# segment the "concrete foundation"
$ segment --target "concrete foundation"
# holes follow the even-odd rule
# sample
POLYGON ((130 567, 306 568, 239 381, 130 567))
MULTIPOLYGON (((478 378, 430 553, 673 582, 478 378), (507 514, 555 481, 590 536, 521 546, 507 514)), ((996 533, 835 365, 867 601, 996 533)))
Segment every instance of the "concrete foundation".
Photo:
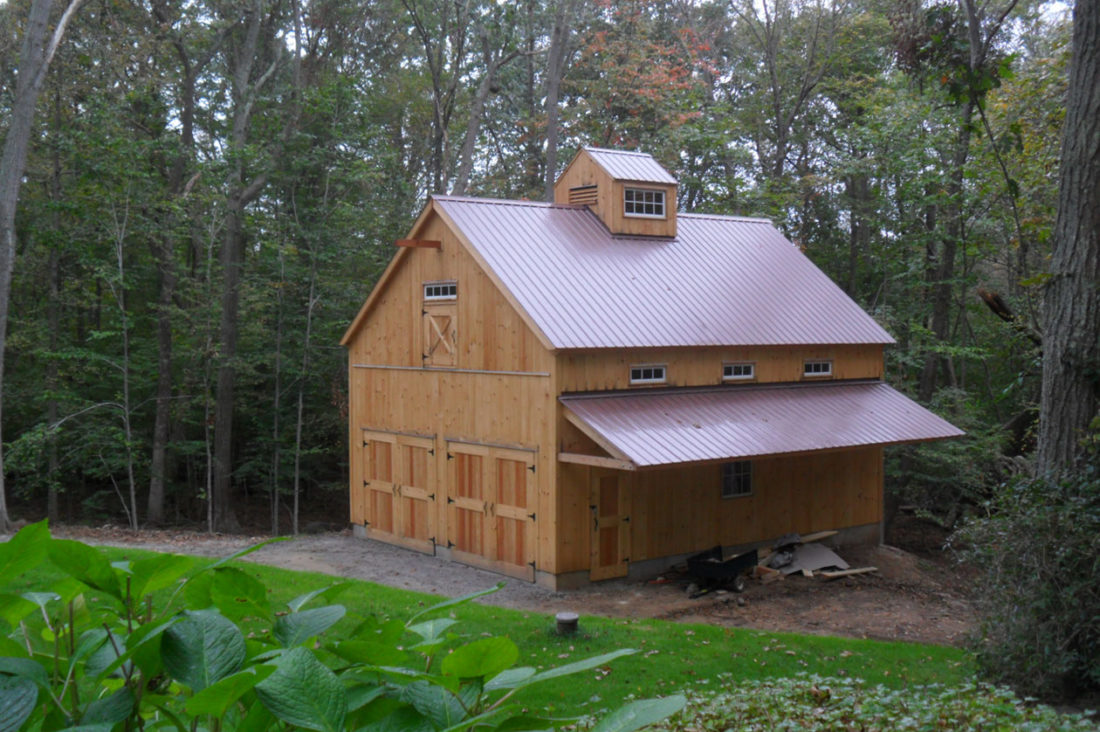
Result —
MULTIPOLYGON (((820 542, 835 549, 842 549, 846 546, 877 546, 883 542, 883 523, 876 523, 838 529, 839 533, 820 542)), ((652 578, 679 564, 683 564, 694 552, 629 563, 627 579, 640 581, 652 578)), ((566 591, 580 588, 589 584, 589 571, 578 571, 555 575, 541 570, 535 570, 535 584, 553 591, 566 591)), ((723 547, 725 553, 734 554, 770 546, 771 541, 752 544, 723 547)), ((454 561, 450 549, 442 545, 436 545, 434 558, 424 554, 425 561, 454 561)), ((360 539, 368 539, 366 528, 361 525, 352 525, 353 536, 360 539)))

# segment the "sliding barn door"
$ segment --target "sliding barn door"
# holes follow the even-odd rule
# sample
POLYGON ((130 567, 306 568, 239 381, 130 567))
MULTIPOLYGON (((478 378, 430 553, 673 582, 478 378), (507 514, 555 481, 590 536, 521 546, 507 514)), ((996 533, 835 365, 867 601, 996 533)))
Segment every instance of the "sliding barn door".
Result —
POLYGON ((536 530, 534 452, 497 448, 466 443, 448 442, 448 463, 450 467, 447 501, 448 544, 456 560, 486 568, 530 581, 534 581, 536 530))
POLYGON ((367 536, 429 553, 434 553, 436 524, 435 517, 436 484, 434 464, 434 439, 365 430, 363 434, 364 513, 367 536))

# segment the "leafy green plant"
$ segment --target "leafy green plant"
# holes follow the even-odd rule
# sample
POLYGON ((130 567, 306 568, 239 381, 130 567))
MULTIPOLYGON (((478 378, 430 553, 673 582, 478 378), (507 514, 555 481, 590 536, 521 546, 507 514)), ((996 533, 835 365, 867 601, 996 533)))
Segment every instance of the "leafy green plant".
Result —
POLYGON ((1100 543, 1100 453, 1094 451, 1092 462, 1084 462, 1076 473, 1057 481, 1041 479, 1018 480, 1001 485, 985 506, 985 515, 972 521, 952 538, 964 546, 964 555, 980 568, 975 596, 982 617, 981 640, 976 649, 978 662, 988 675, 1031 695, 1060 698, 1100 689, 1100 543))
MULTIPOLYGON (((338 583, 300 595, 279 610, 270 605, 267 586, 229 563, 263 545, 258 545, 209 565, 197 566, 192 558, 163 554, 112 563, 102 551, 79 542, 53 539, 44 521, 25 528, 0 549, 0 732, 28 729, 44 730, 223 729, 252 730, 295 728, 333 732, 340 730, 509 730, 557 728, 574 720, 527 710, 513 700, 517 692, 540 682, 600 667, 634 650, 622 649, 547 670, 516 666, 520 651, 508 637, 466 638, 455 632, 453 609, 496 588, 445 601, 417 612, 405 622, 372 616, 355 616, 333 600, 350 585, 338 583), (64 578, 31 592, 3 592, 20 576, 47 560, 64 573, 64 578)), ((595 727, 603 732, 636 730, 679 710, 686 701, 680 696, 634 701, 609 715, 595 727)))
POLYGON ((722 676, 717 690, 701 690, 690 693, 687 708, 656 726, 662 730, 735 730, 770 732, 780 730, 819 731, 850 730, 1095 730, 1095 722, 1080 714, 1060 714, 1049 707, 1026 703, 1006 688, 979 684, 914 686, 903 689, 892 689, 851 677, 841 678, 801 674, 792 678, 740 681, 729 675, 722 676))

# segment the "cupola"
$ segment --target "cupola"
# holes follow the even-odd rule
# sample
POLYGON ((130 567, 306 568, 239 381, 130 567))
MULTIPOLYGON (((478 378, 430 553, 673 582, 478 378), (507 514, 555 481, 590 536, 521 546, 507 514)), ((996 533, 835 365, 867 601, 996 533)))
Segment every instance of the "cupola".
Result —
POLYGON ((587 206, 600 218, 612 234, 628 236, 649 236, 672 238, 676 236, 676 198, 677 180, 650 155, 645 153, 589 147, 582 147, 555 183, 555 203, 587 206))

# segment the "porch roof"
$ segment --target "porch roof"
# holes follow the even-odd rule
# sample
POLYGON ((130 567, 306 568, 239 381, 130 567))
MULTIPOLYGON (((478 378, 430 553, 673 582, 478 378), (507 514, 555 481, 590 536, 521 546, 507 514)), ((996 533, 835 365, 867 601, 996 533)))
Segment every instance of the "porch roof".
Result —
POLYGON ((918 442, 963 436, 963 432, 884 383, 875 381, 745 386, 612 393, 597 395, 566 395, 559 398, 567 410, 565 416, 614 457, 640 468, 752 458, 865 446, 918 442))

